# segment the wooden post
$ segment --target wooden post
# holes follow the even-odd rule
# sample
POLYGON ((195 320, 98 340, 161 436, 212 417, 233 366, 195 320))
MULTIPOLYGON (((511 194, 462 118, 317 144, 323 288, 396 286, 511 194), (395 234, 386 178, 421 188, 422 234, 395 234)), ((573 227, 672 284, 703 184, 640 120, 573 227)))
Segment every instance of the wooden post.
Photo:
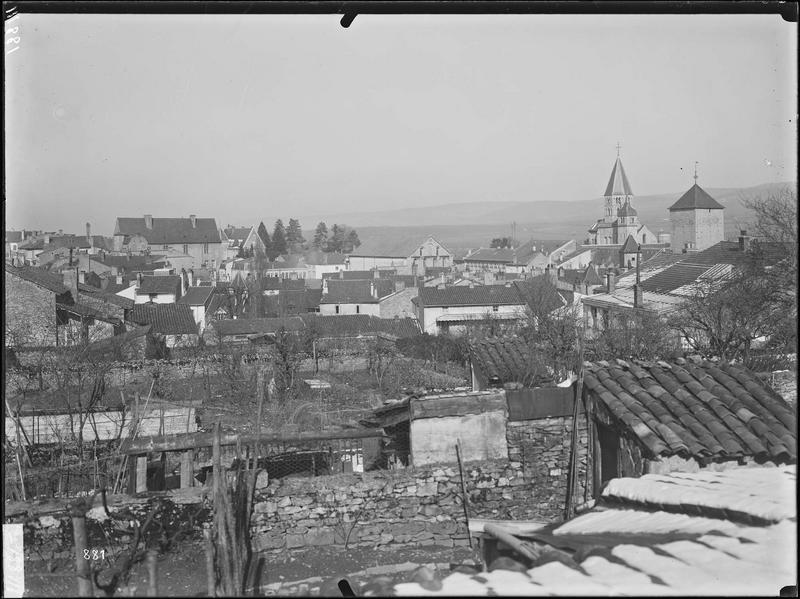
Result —
POLYGON ((147 491, 147 454, 136 456, 135 482, 134 493, 142 493, 147 491))
POLYGON ((77 509, 72 512, 72 519, 73 533, 75 548, 76 572, 78 580, 78 595, 81 597, 93 597, 93 586, 90 577, 90 560, 86 555, 89 550, 85 522, 85 512, 79 512, 77 509))
POLYGON ((208 597, 216 597, 215 571, 214 560, 214 549, 212 541, 212 533, 211 529, 207 528, 204 531, 204 543, 206 559, 208 597))
POLYGON ((194 450, 187 450, 181 453, 181 469, 180 484, 181 488, 186 488, 194 486, 194 470, 193 466, 194 454, 194 450))
POLYGON ((152 550, 148 550, 146 559, 148 572, 148 585, 147 596, 152 597, 158 597, 157 570, 157 551, 150 549, 152 550))

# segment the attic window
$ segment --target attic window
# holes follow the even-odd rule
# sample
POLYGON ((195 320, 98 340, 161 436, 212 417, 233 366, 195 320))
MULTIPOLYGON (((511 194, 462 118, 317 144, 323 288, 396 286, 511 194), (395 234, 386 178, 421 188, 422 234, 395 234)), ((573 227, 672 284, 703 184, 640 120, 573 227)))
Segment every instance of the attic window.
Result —
POLYGON ((493 305, 492 308, 493 311, 495 312, 499 311, 499 305, 493 305))

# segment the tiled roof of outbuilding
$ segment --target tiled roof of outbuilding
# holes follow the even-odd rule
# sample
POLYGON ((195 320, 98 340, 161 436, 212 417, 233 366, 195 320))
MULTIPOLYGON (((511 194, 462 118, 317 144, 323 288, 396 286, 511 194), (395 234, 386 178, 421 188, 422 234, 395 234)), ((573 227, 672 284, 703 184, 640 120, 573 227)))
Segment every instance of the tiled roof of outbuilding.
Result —
POLYGON ((24 267, 16 267, 6 264, 5 268, 8 273, 33 283, 58 295, 68 292, 70 290, 63 284, 63 277, 37 267, 26 266, 24 267))
POLYGON ((529 385, 536 385, 551 381, 550 377, 542 376, 540 365, 530 348, 523 339, 515 337, 491 338, 478 341, 471 346, 470 353, 472 364, 490 380, 496 379, 501 383, 517 382, 529 385))
POLYGON ((190 306, 183 304, 176 304, 172 303, 158 304, 144 303, 146 304, 136 304, 133 308, 129 317, 130 322, 143 325, 152 325, 151 330, 155 333, 168 335, 187 334, 198 334, 198 328, 193 317, 190 306))
POLYGON ((665 362, 651 363, 618 360, 614 363, 601 362, 588 364, 584 378, 585 390, 603 403, 614 417, 630 429, 654 456, 678 455, 711 458, 729 456, 757 456, 796 460, 797 421, 795 413, 778 394, 764 384, 751 372, 739 366, 717 364, 697 359, 681 359, 671 364, 665 362))
POLYGON ((179 299, 177 303, 182 304, 187 304, 191 306, 205 306, 209 301, 210 296, 214 293, 214 288, 209 286, 194 286, 188 288, 185 294, 179 299))
POLYGON ((212 327, 217 334, 225 336, 236 335, 252 335, 259 334, 274 333, 278 331, 282 328, 291 332, 299 331, 305 328, 304 322, 298 317, 288 317, 286 318, 262 318, 248 319, 244 318, 219 320, 211 322, 210 327, 212 327))

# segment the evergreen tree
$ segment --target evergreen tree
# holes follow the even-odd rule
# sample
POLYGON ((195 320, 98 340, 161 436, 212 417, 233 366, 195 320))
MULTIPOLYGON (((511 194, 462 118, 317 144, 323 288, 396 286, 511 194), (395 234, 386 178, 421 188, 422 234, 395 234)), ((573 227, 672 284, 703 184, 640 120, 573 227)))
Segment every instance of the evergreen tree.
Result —
POLYGON ((328 240, 327 247, 327 252, 342 252, 345 239, 345 233, 343 227, 337 224, 334 224, 331 230, 331 235, 328 240))
POLYGON ((320 222, 317 226, 315 232, 312 244, 314 248, 320 250, 324 250, 326 247, 328 239, 328 230, 326 225, 324 222, 320 222))
POLYGON ((306 241, 303 236, 301 226, 298 219, 290 219, 286 234, 286 238, 287 244, 292 251, 298 251, 306 241))
POLYGON ((347 248, 350 248, 346 251, 351 252, 361 245, 361 243, 358 237, 357 233, 353 228, 347 233, 346 244, 347 248))
POLYGON ((277 255, 285 254, 287 250, 287 246, 286 231, 281 219, 277 219, 275 223, 272 238, 272 254, 277 255))
POLYGON ((265 252, 269 252, 271 249, 271 242, 270 237, 266 228, 262 220, 259 225, 257 229, 257 234, 260 239, 264 245, 265 252))

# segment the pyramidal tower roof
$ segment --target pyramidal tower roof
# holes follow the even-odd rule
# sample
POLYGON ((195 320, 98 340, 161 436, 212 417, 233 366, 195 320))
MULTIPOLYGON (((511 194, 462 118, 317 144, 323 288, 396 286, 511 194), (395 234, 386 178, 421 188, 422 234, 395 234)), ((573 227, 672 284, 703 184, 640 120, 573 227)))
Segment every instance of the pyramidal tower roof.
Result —
POLYGON ((724 207, 711 196, 696 183, 670 207, 669 211, 704 209, 724 209, 724 207))
POLYGON ((604 195, 605 197, 616 196, 630 196, 634 195, 623 167, 620 157, 618 156, 614 165, 609 182, 604 195))

